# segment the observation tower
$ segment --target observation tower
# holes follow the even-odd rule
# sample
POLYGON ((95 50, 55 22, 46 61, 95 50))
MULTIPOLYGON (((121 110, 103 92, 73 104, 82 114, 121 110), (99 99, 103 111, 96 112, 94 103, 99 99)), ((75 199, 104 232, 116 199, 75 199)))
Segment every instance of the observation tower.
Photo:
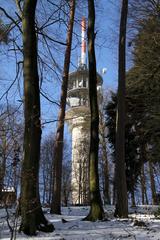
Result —
MULTIPOLYGON (((72 135, 72 171, 71 184, 72 188, 71 199, 73 205, 79 204, 84 205, 88 204, 89 200, 88 194, 89 190, 89 177, 88 173, 89 161, 89 155, 90 133, 90 115, 89 98, 88 79, 89 73, 86 62, 86 42, 85 38, 86 30, 86 23, 85 18, 82 18, 81 27, 82 30, 81 35, 81 57, 79 65, 76 71, 69 74, 68 90, 67 97, 67 103, 68 105, 66 113, 66 120, 72 135)), ((103 80, 99 73, 97 73, 97 87, 98 95, 102 97, 101 89, 103 80)))

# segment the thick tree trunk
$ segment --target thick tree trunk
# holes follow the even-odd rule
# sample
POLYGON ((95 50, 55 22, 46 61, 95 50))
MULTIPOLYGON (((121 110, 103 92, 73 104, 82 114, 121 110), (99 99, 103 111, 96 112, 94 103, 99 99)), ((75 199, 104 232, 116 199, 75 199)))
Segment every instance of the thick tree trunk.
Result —
POLYGON ((94 0, 88 0, 88 33, 87 31, 88 39, 88 47, 89 69, 89 97, 90 101, 91 119, 90 147, 89 158, 89 175, 90 179, 89 183, 90 193, 90 205, 91 203, 90 211, 88 215, 85 219, 85 220, 94 221, 103 219, 104 215, 99 187, 98 164, 99 139, 99 115, 97 97, 97 78, 96 65, 95 50, 94 46, 95 36, 94 30, 95 20, 95 13, 94 0))
POLYGON ((53 231, 54 229, 53 225, 49 224, 48 223, 43 214, 40 202, 38 182, 39 180, 39 171, 40 149, 41 132, 40 115, 40 106, 39 85, 39 81, 37 65, 37 42, 35 28, 35 12, 37 0, 25 0, 24 4, 22 20, 23 30, 23 43, 24 65, 24 113, 25 121, 24 144, 24 157, 22 165, 22 171, 21 194, 21 223, 20 230, 29 235, 36 235, 36 230, 49 231, 53 231))
POLYGON ((116 208, 115 215, 119 216, 120 217, 128 217, 128 207, 127 188, 125 170, 125 119, 126 115, 125 110, 125 69, 126 59, 125 55, 126 41, 126 28, 127 22, 128 4, 128 0, 123 0, 122 4, 121 17, 120 26, 119 47, 119 60, 118 81, 118 101, 117 112, 116 139, 116 155, 115 172, 116 194, 116 208))
POLYGON ((158 204, 156 190, 155 181, 154 177, 153 166, 151 160, 149 160, 148 165, 149 163, 149 168, 150 182, 151 186, 152 200, 152 204, 154 205, 158 204))
POLYGON ((65 54, 64 65, 63 76, 61 92, 60 106, 60 110, 58 118, 58 123, 55 141, 54 152, 53 167, 54 165, 53 189, 53 194, 50 213, 54 213, 57 214, 61 214, 61 183, 62 169, 63 149, 63 144, 64 124, 65 114, 66 102, 68 83, 68 78, 70 62, 71 49, 72 39, 72 35, 74 22, 75 8, 75 0, 70 0, 70 18, 68 27, 67 40, 67 45, 65 54))

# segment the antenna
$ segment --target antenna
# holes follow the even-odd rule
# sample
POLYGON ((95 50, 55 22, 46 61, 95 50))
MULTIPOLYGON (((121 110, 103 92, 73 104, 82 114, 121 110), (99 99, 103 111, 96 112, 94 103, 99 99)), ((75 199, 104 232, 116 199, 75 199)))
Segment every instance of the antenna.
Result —
POLYGON ((86 65, 86 42, 85 38, 86 28, 86 21, 85 17, 82 17, 81 26, 81 63, 82 65, 86 65))

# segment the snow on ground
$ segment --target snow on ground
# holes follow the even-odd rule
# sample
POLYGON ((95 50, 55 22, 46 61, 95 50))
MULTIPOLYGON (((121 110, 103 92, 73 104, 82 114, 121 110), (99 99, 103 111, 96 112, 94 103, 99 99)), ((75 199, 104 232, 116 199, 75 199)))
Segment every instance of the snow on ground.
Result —
MULTIPOLYGON (((23 234, 16 233, 16 238, 12 239, 24 240, 28 239, 29 240, 96 240, 123 240, 121 239, 130 240, 160 240, 160 219, 156 219, 153 214, 156 208, 152 206, 139 206, 136 208, 132 208, 130 212, 129 219, 114 219, 113 214, 114 208, 108 205, 105 210, 106 210, 108 217, 108 221, 99 221, 95 222, 81 221, 87 214, 90 208, 84 207, 70 207, 62 209, 62 215, 53 215, 49 214, 49 210, 45 209, 44 210, 46 217, 54 224, 55 230, 53 233, 46 233, 38 232, 37 237, 28 237, 23 234), (67 219, 67 222, 63 221, 67 219)), ((4 209, 0 209, 0 239, 5 240, 9 240, 11 235, 6 221, 6 212, 4 209)), ((10 219, 10 224, 13 225, 13 221, 12 223, 10 219)), ((11 217, 11 210, 9 210, 11 217)), ((14 219, 12 216, 12 220, 14 219)))

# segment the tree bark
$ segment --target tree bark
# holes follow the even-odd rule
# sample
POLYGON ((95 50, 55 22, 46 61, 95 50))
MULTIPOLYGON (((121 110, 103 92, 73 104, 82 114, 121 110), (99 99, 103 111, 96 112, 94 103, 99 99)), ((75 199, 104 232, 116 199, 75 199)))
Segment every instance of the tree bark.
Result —
POLYGON ((126 52, 125 47, 126 49, 126 28, 127 22, 128 4, 128 0, 123 0, 122 5, 121 15, 119 39, 119 57, 118 78, 118 96, 117 117, 116 122, 117 120, 116 129, 116 157, 115 170, 116 192, 116 206, 115 215, 119 216, 120 217, 128 217, 128 207, 127 188, 125 170, 125 113, 125 82, 126 58, 125 56, 126 52))
POLYGON ((90 199, 90 205, 91 205, 89 214, 88 215, 85 219, 85 220, 94 221, 103 219, 104 215, 99 187, 98 164, 99 139, 99 114, 97 98, 97 77, 96 66, 95 49, 94 45, 95 39, 94 27, 95 23, 95 11, 94 0, 88 0, 88 29, 87 33, 88 39, 88 48, 89 70, 89 98, 90 102, 91 118, 90 141, 89 164, 89 175, 90 181, 89 179, 90 199))
POLYGON ((39 189, 38 183, 39 179, 39 171, 40 149, 41 132, 40 113, 40 105, 39 84, 39 80, 37 62, 37 41, 35 29, 35 12, 37 0, 25 0, 24 3, 22 20, 23 32, 23 44, 24 66, 24 116, 25 120, 24 143, 24 157, 22 165, 21 190, 21 223, 20 230, 29 235, 36 235, 36 230, 38 230, 50 232, 54 230, 53 225, 48 223, 43 214, 40 202, 39 189))
POLYGON ((109 204, 110 206, 111 202, 110 193, 109 174, 108 158, 107 156, 107 149, 105 135, 105 129, 106 127, 104 121, 104 117, 101 109, 100 114, 100 134, 101 138, 100 143, 102 147, 102 160, 103 164, 102 165, 103 169, 104 185, 103 193, 104 195, 104 204, 109 204))
POLYGON ((148 200, 146 187, 146 183, 144 169, 144 164, 142 164, 141 174, 140 178, 141 184, 142 200, 142 204, 144 205, 145 204, 145 200, 146 200, 146 204, 148 204, 148 200))
POLYGON ((2 134, 1 138, 2 142, 1 148, 0 151, 1 149, 0 162, 0 202, 2 202, 3 194, 2 189, 3 191, 4 184, 4 180, 6 172, 6 158, 7 160, 6 152, 7 148, 6 139, 5 127, 4 130, 2 126, 2 134))
POLYGON ((149 168, 150 182, 151 186, 152 200, 152 204, 154 205, 158 204, 156 192, 155 179, 154 178, 153 165, 150 159, 149 158, 149 162, 148 165, 149 163, 149 168))
POLYGON ((60 110, 58 118, 58 123, 55 141, 54 152, 53 167, 54 165, 53 189, 53 195, 51 204, 51 208, 50 212, 53 213, 57 214, 61 214, 61 184, 62 170, 63 150, 63 145, 64 125, 65 114, 68 82, 68 78, 70 62, 71 49, 72 39, 72 35, 74 22, 75 8, 75 0, 70 0, 70 18, 68 27, 67 40, 67 45, 65 54, 64 65, 63 75, 61 91, 60 106, 60 110))
POLYGON ((136 206, 135 195, 134 189, 132 189, 131 192, 131 206, 134 207, 136 206))

